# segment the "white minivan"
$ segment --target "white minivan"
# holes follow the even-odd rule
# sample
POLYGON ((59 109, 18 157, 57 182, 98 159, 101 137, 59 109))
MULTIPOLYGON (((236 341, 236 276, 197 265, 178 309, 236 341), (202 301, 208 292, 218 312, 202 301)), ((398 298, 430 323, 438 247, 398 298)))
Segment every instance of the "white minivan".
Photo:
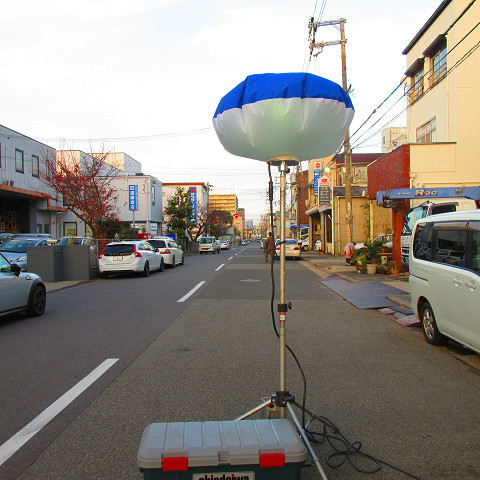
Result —
POLYGON ((423 332, 427 342, 433 345, 442 345, 451 339, 475 351, 480 353, 480 209, 436 215, 422 219, 415 224, 409 256, 410 275, 409 279, 412 308, 422 323, 423 332))

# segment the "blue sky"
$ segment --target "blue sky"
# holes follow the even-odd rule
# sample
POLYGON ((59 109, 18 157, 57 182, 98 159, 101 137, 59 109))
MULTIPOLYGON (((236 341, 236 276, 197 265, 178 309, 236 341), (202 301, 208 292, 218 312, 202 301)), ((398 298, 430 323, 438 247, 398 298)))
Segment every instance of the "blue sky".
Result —
MULTIPOLYGON (((260 162, 232 156, 223 150, 212 128, 211 118, 221 97, 252 73, 300 71, 308 66, 308 71, 341 83, 340 46, 330 46, 308 64, 308 19, 315 12, 316 21, 324 0, 43 0, 0 0, 2 15, 0 30, 0 64, 2 68, 0 95, 0 124, 59 148, 123 151, 142 163, 144 172, 154 175, 164 182, 203 181, 214 185, 213 193, 236 193, 248 219, 258 220, 266 208, 264 192, 267 186, 266 166, 260 162), (147 141, 135 137, 152 136, 147 141)), ((402 51, 439 5, 441 0, 388 0, 326 0, 322 21, 346 18, 347 78, 353 89, 351 96, 357 111, 350 130, 355 131, 381 101, 398 85, 407 66, 402 51)), ((316 41, 339 40, 339 31, 333 27, 322 27, 317 32, 316 41)), ((379 151, 379 137, 370 140, 358 152, 379 151)))

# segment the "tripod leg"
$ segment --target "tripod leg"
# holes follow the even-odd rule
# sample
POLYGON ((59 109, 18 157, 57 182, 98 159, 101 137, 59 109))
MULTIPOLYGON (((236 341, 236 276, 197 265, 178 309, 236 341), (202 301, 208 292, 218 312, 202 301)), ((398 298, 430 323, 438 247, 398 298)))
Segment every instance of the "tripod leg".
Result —
POLYGON ((270 399, 259 405, 253 409, 247 412, 241 416, 235 419, 234 421, 239 421, 244 419, 267 407, 272 403, 271 399, 270 399))
POLYGON ((302 439, 310 453, 322 480, 328 480, 314 451, 297 417, 290 402, 287 402, 287 407, 291 416, 302 439))

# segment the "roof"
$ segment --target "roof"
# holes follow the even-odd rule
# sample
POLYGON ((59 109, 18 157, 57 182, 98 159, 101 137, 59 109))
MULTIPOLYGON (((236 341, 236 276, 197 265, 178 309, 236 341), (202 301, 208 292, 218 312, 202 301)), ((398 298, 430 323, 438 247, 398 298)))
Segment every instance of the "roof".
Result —
POLYGON ((403 51, 402 54, 406 55, 416 44, 424 34, 432 25, 441 14, 451 2, 451 0, 443 0, 439 7, 435 11, 411 41, 408 45, 403 51))
MULTIPOLYGON (((378 153, 367 153, 351 154, 351 164, 369 164, 375 161, 379 158, 385 154, 380 152, 378 153)), ((334 159, 336 164, 341 164, 345 163, 344 158, 344 153, 340 154, 337 154, 334 159)))

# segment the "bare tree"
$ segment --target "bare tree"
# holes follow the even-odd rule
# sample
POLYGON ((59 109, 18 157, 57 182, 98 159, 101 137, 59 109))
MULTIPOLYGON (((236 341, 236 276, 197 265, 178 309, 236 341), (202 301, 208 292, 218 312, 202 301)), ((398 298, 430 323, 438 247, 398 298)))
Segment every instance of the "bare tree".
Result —
POLYGON ((108 162, 108 153, 87 154, 78 150, 58 150, 56 156, 46 153, 44 157, 44 170, 40 172, 40 178, 44 184, 52 188, 63 197, 64 206, 72 212, 90 228, 95 238, 104 238, 106 232, 104 227, 107 220, 118 219, 118 211, 116 205, 117 196, 111 182, 121 171, 108 162))

